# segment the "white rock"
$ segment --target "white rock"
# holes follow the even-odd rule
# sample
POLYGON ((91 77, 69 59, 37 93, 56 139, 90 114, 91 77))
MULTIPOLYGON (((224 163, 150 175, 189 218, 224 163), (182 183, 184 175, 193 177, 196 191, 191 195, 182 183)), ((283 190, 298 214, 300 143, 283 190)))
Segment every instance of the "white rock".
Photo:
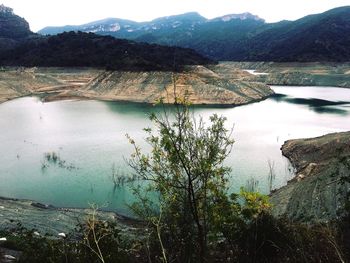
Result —
POLYGON ((0 206, 0 209, 5 209, 5 207, 4 206, 0 206))
POLYGON ((304 179, 305 177, 305 175, 303 174, 299 174, 297 177, 297 181, 300 181, 304 179))
POLYGON ((14 256, 10 255, 4 255, 4 259, 11 260, 16 260, 16 258, 14 256))
POLYGON ((2 237, 4 238, 0 238, 0 241, 7 241, 6 237, 2 237))
POLYGON ((37 236, 40 236, 40 233, 36 231, 33 233, 33 234, 37 236))
POLYGON ((66 234, 62 232, 63 233, 60 233, 57 235, 63 238, 66 238, 66 234))

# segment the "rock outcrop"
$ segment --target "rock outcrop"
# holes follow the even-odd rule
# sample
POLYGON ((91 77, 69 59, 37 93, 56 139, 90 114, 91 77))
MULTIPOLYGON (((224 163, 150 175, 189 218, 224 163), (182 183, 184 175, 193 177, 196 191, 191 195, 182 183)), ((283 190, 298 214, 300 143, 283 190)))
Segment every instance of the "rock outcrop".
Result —
POLYGON ((291 219, 305 222, 318 221, 327 221, 339 218, 345 214, 346 207, 349 202, 350 184, 350 132, 344 132, 342 133, 335 133, 311 139, 301 139, 286 141, 282 147, 282 153, 289 159, 296 170, 296 177, 285 186, 279 189, 271 195, 271 201, 274 205, 273 212, 276 216, 280 216, 285 215, 291 219))
POLYGON ((32 34, 33 34, 30 30, 28 22, 25 19, 18 16, 14 14, 12 9, 3 5, 0 5, 0 38, 18 39, 27 37, 32 34))
POLYGON ((24 19, 14 14, 12 9, 3 5, 0 5, 0 54, 17 46, 19 43, 33 34, 30 30, 28 22, 24 19))

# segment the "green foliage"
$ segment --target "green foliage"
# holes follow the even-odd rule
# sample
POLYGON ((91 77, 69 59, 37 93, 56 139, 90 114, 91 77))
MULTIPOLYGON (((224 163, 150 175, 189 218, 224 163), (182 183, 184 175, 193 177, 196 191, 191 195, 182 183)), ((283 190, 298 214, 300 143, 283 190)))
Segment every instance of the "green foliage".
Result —
MULTIPOLYGON (((276 219, 266 211, 261 213, 253 220, 240 220, 234 219, 234 222, 242 222, 235 229, 233 240, 222 237, 215 242, 209 242, 207 262, 277 263, 282 262, 304 263, 315 262, 321 263, 336 262, 349 262, 350 257, 349 242, 350 233, 349 218, 332 224, 320 225, 309 225, 291 222, 284 218, 276 219)), ((90 239, 90 244, 94 244, 94 238, 91 227, 87 222, 77 227, 76 233, 69 234, 65 240, 50 236, 37 236, 33 230, 27 230, 21 227, 8 231, 0 231, 0 236, 6 236, 8 240, 0 245, 4 248, 22 251, 19 262, 38 263, 45 262, 59 263, 63 262, 80 263, 85 262, 89 263, 102 262, 92 250, 97 247, 89 246, 86 239, 90 239)), ((178 240, 169 240, 167 236, 172 233, 167 232, 164 223, 159 224, 163 216, 153 219, 152 224, 156 230, 151 232, 147 239, 142 238, 138 241, 128 239, 120 234, 120 228, 114 224, 99 221, 95 221, 95 236, 100 238, 99 246, 102 252, 104 262, 182 262, 180 258, 167 258, 171 253, 183 247, 178 240), (161 233, 160 237, 166 254, 164 257, 157 233, 161 233)), ((232 214, 224 210, 220 214, 238 215, 239 213, 232 214)), ((200 262, 199 258, 193 257, 191 262, 200 262)), ((222 224, 228 223, 221 218, 222 224)), ((196 253, 192 249, 187 253, 196 253)), ((228 227, 226 231, 232 231, 228 227)), ((239 210, 239 205, 235 208, 239 210)))
POLYGON ((336 232, 330 225, 315 225, 311 226, 306 224, 294 223, 286 219, 277 219, 268 213, 262 213, 254 221, 240 226, 240 230, 233 241, 227 242, 225 248, 234 251, 231 262, 264 262, 268 263, 279 262, 303 262, 307 263, 312 262, 342 262, 343 256, 340 248, 337 243, 336 232))
POLYGON ((268 196, 255 192, 251 192, 247 191, 242 187, 239 194, 232 194, 228 197, 226 196, 222 196, 213 213, 215 216, 213 223, 217 233, 224 239, 227 244, 232 244, 236 242, 236 240, 243 236, 243 231, 250 225, 255 223, 261 216, 270 212, 271 206, 268 200, 268 196))
MULTIPOLYGON (((163 116, 150 115, 150 119, 156 127, 156 133, 150 128, 144 130, 148 135, 146 141, 150 144, 152 149, 150 154, 143 154, 131 138, 130 142, 134 145, 135 151, 130 162, 131 166, 141 178, 149 182, 149 190, 157 193, 159 198, 156 204, 152 204, 147 198, 142 197, 138 206, 134 205, 134 210, 143 216, 147 215, 146 220, 151 221, 158 217, 156 208, 158 203, 162 212, 163 231, 169 235, 168 242, 168 247, 170 251, 171 243, 180 245, 175 251, 169 252, 173 258, 181 258, 186 261, 197 255, 198 259, 205 260, 207 249, 208 238, 213 229, 213 222, 216 215, 212 213, 218 204, 218 199, 226 195, 227 185, 227 176, 231 169, 222 163, 230 152, 234 141, 230 138, 231 132, 225 128, 225 118, 214 115, 210 117, 208 126, 202 119, 196 121, 192 115, 187 104, 177 104, 174 116, 174 121, 170 121, 170 117, 164 112, 163 116)), ((141 197, 140 189, 136 193, 141 197)))
POLYGON ((282 262, 335 262, 343 259, 342 250, 338 243, 337 232, 328 226, 318 225, 312 227, 306 225, 293 223, 287 220, 274 218, 271 214, 271 207, 267 196, 244 188, 237 194, 227 195, 227 179, 230 169, 222 163, 230 152, 233 142, 230 131, 225 128, 225 118, 214 115, 209 119, 210 123, 206 125, 202 119, 195 121, 187 104, 179 104, 172 116, 166 110, 162 116, 150 115, 155 127, 144 129, 147 134, 146 141, 151 145, 151 152, 145 155, 130 137, 129 139, 135 150, 130 161, 130 165, 142 179, 148 181, 148 188, 141 187, 133 189, 139 201, 132 206, 136 214, 146 221, 150 230, 146 245, 149 259, 164 262, 282 262), (152 194, 158 198, 149 199, 152 194))
POLYGON ((166 111, 161 115, 151 115, 150 117, 156 129, 146 128, 147 137, 146 141, 151 145, 151 152, 147 154, 142 153, 140 149, 129 136, 129 141, 134 147, 135 151, 130 161, 130 165, 140 177, 148 182, 148 189, 136 188, 135 193, 140 201, 132 205, 134 212, 149 223, 153 231, 150 236, 152 251, 159 251, 158 255, 163 254, 162 260, 193 261, 203 261, 212 258, 211 252, 216 251, 218 242, 223 240, 229 244, 233 242, 242 235, 242 231, 259 218, 263 214, 269 212, 270 208, 268 197, 259 193, 246 191, 242 188, 239 194, 227 195, 228 185, 227 177, 231 169, 224 165, 224 160, 230 153, 234 142, 231 136, 232 130, 228 130, 225 126, 225 118, 215 114, 209 118, 209 125, 200 118, 198 122, 193 116, 189 107, 184 100, 178 100, 175 111, 172 116, 166 111), (159 197, 152 202, 150 198, 150 191, 159 197))

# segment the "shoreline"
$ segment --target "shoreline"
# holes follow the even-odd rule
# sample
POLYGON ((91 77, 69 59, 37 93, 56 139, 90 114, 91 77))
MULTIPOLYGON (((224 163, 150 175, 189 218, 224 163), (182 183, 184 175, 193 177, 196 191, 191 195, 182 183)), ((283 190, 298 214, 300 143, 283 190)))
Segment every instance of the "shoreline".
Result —
MULTIPOLYGON (((339 180, 350 171, 350 132, 333 133, 314 138, 287 140, 281 148, 282 154, 288 158, 296 170, 296 176, 285 185, 273 191, 270 195, 270 200, 273 205, 272 214, 277 217, 286 216, 292 220, 307 222, 327 222, 339 217, 346 202, 346 189, 350 188, 350 183, 343 183, 339 180), (335 184, 335 187, 329 188, 329 184, 335 184), (315 187, 320 188, 315 194, 315 187), (321 210, 319 202, 323 203, 321 210), (334 174, 334 169, 339 172, 334 174), (333 206, 335 199, 337 204, 333 206)), ((72 232, 81 219, 86 218, 89 214, 90 208, 80 208, 58 207, 26 199, 0 197, 0 229, 11 229, 16 227, 18 222, 29 229, 34 229, 42 233, 56 234, 62 232, 72 232)), ((98 210, 98 216, 103 220, 114 220, 126 231, 139 229, 144 227, 143 222, 135 218, 109 210, 98 210)))
POLYGON ((42 96, 47 101, 67 99, 91 99, 109 101, 123 101, 153 104, 163 98, 166 103, 171 104, 175 101, 175 97, 186 97, 189 102, 194 105, 220 105, 235 106, 242 105, 265 99, 274 93, 267 85, 254 81, 241 79, 249 74, 237 69, 231 69, 228 76, 224 68, 216 67, 210 69, 204 66, 196 66, 190 66, 185 70, 177 73, 160 71, 142 72, 116 71, 107 71, 93 68, 84 70, 71 68, 42 68, 10 69, 0 72, 0 101, 6 101, 24 96, 42 96))
MULTIPOLYGON (((58 207, 47 204, 37 202, 33 200, 12 198, 0 197, 0 230, 11 230, 16 229, 19 225, 31 230, 35 230, 42 234, 48 234, 56 237, 58 233, 73 233, 77 225, 87 219, 92 211, 91 208, 72 208, 58 207)), ((125 215, 119 214, 115 211, 97 210, 97 216, 100 220, 116 222, 123 230, 132 232, 143 227, 144 225, 142 221, 125 215)))
MULTIPOLYGON (((44 98, 42 101, 43 103, 47 103, 63 101, 92 101, 111 102, 130 103, 151 106, 155 105, 154 103, 135 100, 121 99, 111 99, 98 97, 78 96, 71 95, 69 96, 42 96, 42 94, 30 94, 8 99, 3 101, 0 100, 0 104, 12 101, 17 99, 29 97, 37 97, 41 99, 44 98)), ((272 94, 264 98, 258 99, 243 103, 239 104, 230 104, 208 103, 190 104, 190 107, 209 108, 232 108, 251 104, 263 101, 275 96, 275 94, 272 94)), ((168 103, 164 102, 164 105, 169 106, 175 105, 173 103, 168 103)))

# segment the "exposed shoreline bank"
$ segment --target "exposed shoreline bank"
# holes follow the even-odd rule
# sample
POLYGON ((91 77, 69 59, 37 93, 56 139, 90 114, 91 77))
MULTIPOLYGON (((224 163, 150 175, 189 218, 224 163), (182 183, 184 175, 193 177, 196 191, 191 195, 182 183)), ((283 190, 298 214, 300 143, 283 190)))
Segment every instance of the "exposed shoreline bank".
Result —
POLYGON ((220 66, 210 69, 203 66, 188 66, 185 71, 176 73, 159 71, 143 72, 113 71, 108 71, 97 69, 40 68, 27 69, 8 69, 0 72, 0 102, 24 96, 42 96, 44 101, 71 99, 90 99, 110 101, 124 101, 153 104, 162 98, 165 103, 173 103, 176 97, 185 97, 192 105, 217 105, 238 106, 266 99, 274 93, 270 87, 262 83, 242 79, 245 74, 239 70, 234 71, 234 76, 226 74, 220 66))
POLYGON ((342 132, 338 133, 333 133, 314 138, 289 140, 284 143, 281 149, 283 155, 289 159, 296 170, 296 177, 289 181, 288 184, 276 190, 271 196, 271 201, 274 206, 273 213, 276 216, 286 216, 292 220, 307 222, 326 222, 338 219, 345 215, 350 191, 350 132, 342 132))
POLYGON ((125 101, 152 104, 160 98, 165 98, 164 102, 172 103, 174 99, 174 79, 176 83, 176 96, 186 96, 193 105, 214 105, 239 106, 263 100, 274 94, 269 86, 277 85, 290 86, 316 86, 350 88, 350 63, 288 63, 266 62, 221 62, 217 65, 203 66, 189 66, 182 72, 175 73, 163 71, 138 72, 118 71, 109 71, 93 68, 9 68, 0 70, 0 103, 20 97, 38 95, 44 96, 45 101, 72 99, 90 99, 110 101, 125 101), (252 69, 265 74, 250 74, 246 69, 252 69))
MULTIPOLYGON (((73 233, 78 223, 82 222, 88 218, 92 211, 91 208, 71 208, 57 207, 47 204, 36 202, 32 200, 12 198, 0 197, 0 230, 4 230, 15 229, 19 223, 24 227, 28 229, 32 229, 42 234, 49 234, 55 236, 59 233, 73 233)), ((100 210, 97 213, 97 217, 102 220, 117 222, 122 228, 132 232, 136 226, 142 225, 142 222, 134 218, 116 213, 117 212, 100 210)))

